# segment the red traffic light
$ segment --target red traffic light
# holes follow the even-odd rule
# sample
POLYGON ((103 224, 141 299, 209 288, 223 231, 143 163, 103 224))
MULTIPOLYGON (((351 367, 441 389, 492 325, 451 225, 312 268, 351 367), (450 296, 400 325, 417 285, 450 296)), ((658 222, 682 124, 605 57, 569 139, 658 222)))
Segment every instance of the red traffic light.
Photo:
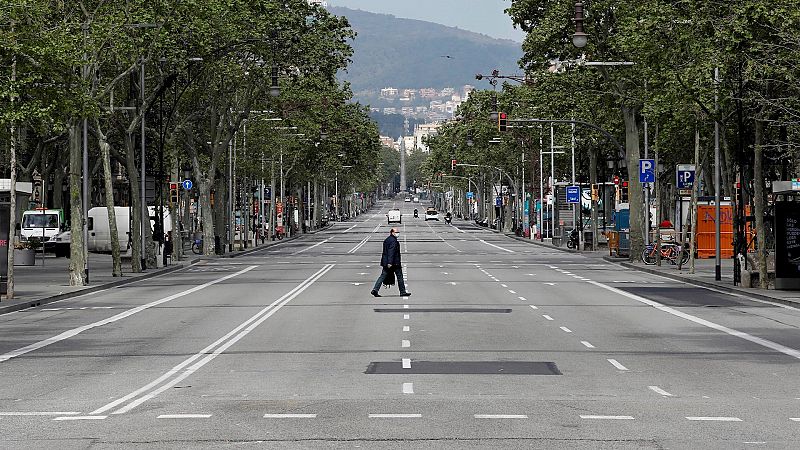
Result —
POLYGON ((613 182, 615 185, 619 185, 620 184, 620 180, 619 176, 615 176, 614 175, 613 182))
POLYGON ((179 183, 174 182, 170 182, 169 185, 170 190, 175 190, 179 189, 179 183))
POLYGON ((628 188, 629 186, 629 182, 627 181, 623 181, 622 183, 622 187, 624 188, 628 188))
POLYGON ((507 131, 508 118, 508 114, 504 112, 500 112, 498 116, 498 131, 503 132, 507 131))

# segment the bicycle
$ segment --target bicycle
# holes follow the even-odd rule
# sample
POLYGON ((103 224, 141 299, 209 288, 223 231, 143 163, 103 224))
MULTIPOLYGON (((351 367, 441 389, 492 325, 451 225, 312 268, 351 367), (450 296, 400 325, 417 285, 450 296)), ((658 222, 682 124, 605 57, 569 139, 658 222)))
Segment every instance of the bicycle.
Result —
POLYGON ((203 240, 201 239, 194 239, 192 244, 191 249, 194 254, 198 254, 198 255, 202 253, 203 240))
POLYGON ((686 264, 689 259, 689 251, 679 244, 673 243, 663 243, 662 242, 660 252, 653 243, 649 245, 643 250, 641 257, 642 262, 647 265, 655 265, 657 261, 659 253, 662 260, 666 260, 673 264, 677 264, 679 260, 681 265, 686 264))

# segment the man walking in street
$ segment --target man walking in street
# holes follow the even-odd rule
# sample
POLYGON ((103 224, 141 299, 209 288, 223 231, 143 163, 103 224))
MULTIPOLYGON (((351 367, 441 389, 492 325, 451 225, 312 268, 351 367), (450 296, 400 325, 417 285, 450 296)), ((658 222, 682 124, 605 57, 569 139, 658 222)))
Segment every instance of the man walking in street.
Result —
POLYGON ((391 228, 390 235, 383 241, 383 250, 380 264, 382 268, 382 272, 375 284, 371 293, 375 297, 381 297, 378 291, 389 273, 394 272, 397 281, 401 296, 409 296, 412 294, 406 291, 402 269, 401 260, 400 245, 396 236, 399 231, 395 228, 391 228))

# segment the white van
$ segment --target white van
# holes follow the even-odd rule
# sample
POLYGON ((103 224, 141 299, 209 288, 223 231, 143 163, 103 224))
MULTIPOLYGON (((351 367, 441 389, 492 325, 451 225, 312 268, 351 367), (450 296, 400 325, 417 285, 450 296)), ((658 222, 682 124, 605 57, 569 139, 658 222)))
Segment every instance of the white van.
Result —
POLYGON ((37 238, 44 242, 48 241, 57 234, 61 232, 65 227, 63 210, 59 209, 43 209, 39 209, 24 211, 21 222, 21 240, 26 241, 32 238, 37 238))
POLYGON ((399 209, 390 209, 387 215, 387 218, 388 224, 395 223, 402 223, 402 217, 401 213, 399 209))
MULTIPOLYGON (((107 207, 94 207, 89 210, 88 226, 88 251, 93 252, 111 252, 112 250, 108 211, 107 207)), ((117 232, 120 248, 124 252, 129 247, 130 235, 130 208, 114 206, 117 228, 117 232)))

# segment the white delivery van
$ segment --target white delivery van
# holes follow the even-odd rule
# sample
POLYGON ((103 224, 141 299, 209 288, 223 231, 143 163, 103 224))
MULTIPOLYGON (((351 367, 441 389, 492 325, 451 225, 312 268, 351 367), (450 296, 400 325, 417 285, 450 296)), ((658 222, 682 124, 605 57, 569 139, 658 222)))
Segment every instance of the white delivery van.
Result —
MULTIPOLYGON (((163 231, 165 234, 173 230, 172 224, 172 220, 169 208, 165 206, 163 212, 163 225, 164 229, 163 231)), ((158 207, 154 206, 148 206, 148 212, 150 217, 150 221, 151 231, 154 230, 158 212, 158 207)))
MULTIPOLYGON (((107 207, 94 207, 89 210, 88 226, 88 251, 93 252, 111 252, 112 250, 108 211, 107 207)), ((120 250, 124 253, 129 246, 130 236, 130 207, 114 207, 120 250)))
POLYGON ((63 209, 39 209, 24 211, 21 223, 21 240, 26 241, 32 238, 38 238, 44 243, 60 232, 64 230, 65 225, 63 209))
POLYGON ((402 223, 402 218, 401 211, 398 209, 390 209, 387 215, 387 220, 388 224, 395 223, 402 223))

